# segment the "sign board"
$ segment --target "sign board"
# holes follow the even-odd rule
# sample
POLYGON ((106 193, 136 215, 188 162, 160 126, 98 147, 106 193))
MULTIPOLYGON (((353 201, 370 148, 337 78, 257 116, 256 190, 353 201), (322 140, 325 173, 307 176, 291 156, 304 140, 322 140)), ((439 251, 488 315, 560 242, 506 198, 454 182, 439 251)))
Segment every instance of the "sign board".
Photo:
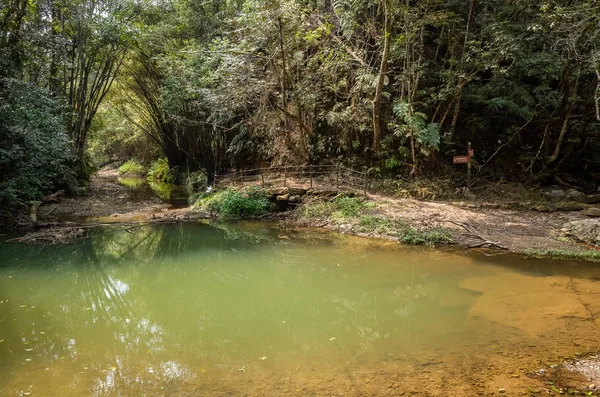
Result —
POLYGON ((456 164, 466 164, 470 162, 470 156, 454 156, 453 159, 453 163, 456 164))

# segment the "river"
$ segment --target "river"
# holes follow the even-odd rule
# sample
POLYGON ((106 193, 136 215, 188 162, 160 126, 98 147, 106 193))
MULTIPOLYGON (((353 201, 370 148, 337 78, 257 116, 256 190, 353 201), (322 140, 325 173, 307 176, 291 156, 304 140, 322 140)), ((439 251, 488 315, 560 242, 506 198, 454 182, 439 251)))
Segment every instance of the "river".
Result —
POLYGON ((578 351, 591 351, 598 346, 600 303, 600 267, 591 263, 530 260, 511 254, 492 256, 446 249, 416 248, 380 241, 309 230, 288 231, 264 223, 208 224, 202 223, 141 225, 131 228, 97 228, 85 239, 72 244, 52 246, 0 242, 0 395, 83 396, 87 395, 156 396, 349 396, 411 395, 469 396, 501 388, 519 394, 528 387, 527 372, 550 365, 578 351))

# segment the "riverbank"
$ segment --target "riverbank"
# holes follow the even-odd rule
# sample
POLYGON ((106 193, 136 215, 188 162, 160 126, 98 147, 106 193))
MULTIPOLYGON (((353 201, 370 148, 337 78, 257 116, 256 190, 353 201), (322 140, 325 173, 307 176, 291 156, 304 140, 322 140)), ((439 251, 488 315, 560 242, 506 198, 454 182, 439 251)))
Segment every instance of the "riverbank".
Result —
MULTIPOLYGON (((592 259, 598 259, 600 255, 592 246, 583 244, 568 234, 567 225, 591 219, 580 211, 566 211, 544 212, 528 208, 538 206, 547 207, 548 204, 517 205, 514 200, 507 202, 489 202, 480 200, 448 201, 425 201, 408 198, 394 198, 370 194, 367 200, 356 198, 349 212, 335 205, 330 197, 320 195, 306 196, 303 203, 289 211, 271 213, 261 219, 275 219, 288 228, 301 227, 322 228, 346 234, 383 238, 414 244, 452 244, 472 249, 484 248, 501 250, 538 257, 592 259)), ((91 182, 87 196, 65 198, 56 203, 42 205, 38 211, 40 224, 56 226, 103 224, 154 221, 191 221, 214 218, 214 214, 186 205, 181 199, 175 204, 124 185, 115 170, 108 169, 100 172, 91 182)))

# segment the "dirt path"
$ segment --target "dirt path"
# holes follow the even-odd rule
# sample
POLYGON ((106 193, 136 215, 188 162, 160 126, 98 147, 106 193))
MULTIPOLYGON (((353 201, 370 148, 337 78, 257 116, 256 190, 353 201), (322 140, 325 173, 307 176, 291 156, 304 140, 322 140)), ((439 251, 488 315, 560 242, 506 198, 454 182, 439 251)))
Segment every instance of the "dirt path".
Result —
POLYGON ((130 181, 139 182, 141 186, 135 187, 129 187, 119 182, 119 176, 116 169, 102 169, 92 180, 85 196, 64 198, 58 203, 43 205, 38 212, 42 222, 63 223, 67 222, 80 223, 106 223, 140 221, 159 219, 163 218, 184 219, 191 217, 193 213, 187 209, 159 198, 146 186, 146 181, 140 178, 129 178, 130 181))

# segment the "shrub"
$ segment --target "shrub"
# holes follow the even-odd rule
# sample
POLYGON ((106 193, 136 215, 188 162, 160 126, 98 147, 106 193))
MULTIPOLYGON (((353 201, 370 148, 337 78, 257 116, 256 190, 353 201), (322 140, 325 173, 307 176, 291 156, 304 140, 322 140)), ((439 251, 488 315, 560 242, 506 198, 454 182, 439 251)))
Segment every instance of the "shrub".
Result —
POLYGON ((134 160, 129 160, 120 166, 118 170, 121 175, 127 174, 130 175, 139 175, 141 176, 145 174, 145 167, 139 163, 134 160))
POLYGON ((450 233, 445 229, 440 228, 421 230, 408 226, 401 226, 398 231, 398 237, 401 242, 414 245, 430 245, 442 243, 448 243, 452 241, 450 233))
POLYGON ((65 125, 65 108, 48 92, 32 85, 15 80, 0 78, 0 209, 11 212, 27 201, 38 200, 44 195, 60 188, 68 188, 72 191, 77 187, 77 183, 71 160, 71 148, 65 125))
POLYGON ((168 160, 165 158, 160 158, 153 162, 147 174, 147 178, 160 181, 170 183, 174 182, 175 178, 173 173, 169 166, 168 160))
POLYGON ((268 212, 270 204, 266 194, 261 188, 253 187, 242 191, 231 188, 211 194, 200 199, 195 206, 208 211, 215 215, 224 218, 235 218, 254 217, 262 215, 268 212))
POLYGON ((191 195, 198 192, 206 192, 208 185, 207 177, 204 173, 200 171, 199 171, 189 173, 188 174, 185 180, 186 190, 191 195))

